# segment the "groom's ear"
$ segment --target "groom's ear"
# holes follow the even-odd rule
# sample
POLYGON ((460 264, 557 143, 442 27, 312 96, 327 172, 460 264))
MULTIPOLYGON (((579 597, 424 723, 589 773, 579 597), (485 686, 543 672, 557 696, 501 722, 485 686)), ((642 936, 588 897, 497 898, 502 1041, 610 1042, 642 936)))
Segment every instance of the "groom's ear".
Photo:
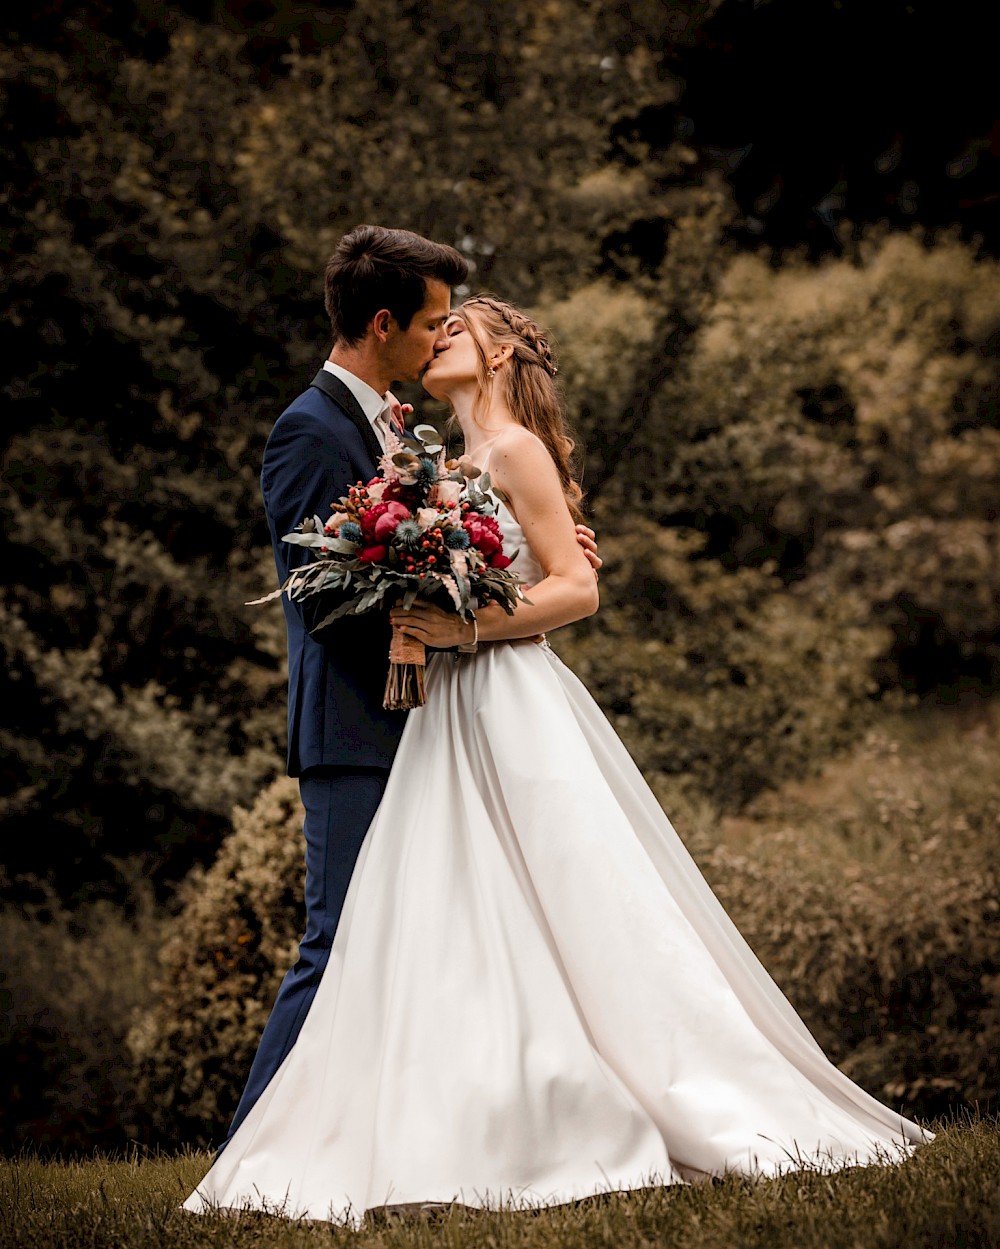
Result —
POLYGON ((384 343, 388 336, 392 315, 390 311, 386 309, 381 309, 374 316, 371 323, 372 330, 379 341, 384 343))

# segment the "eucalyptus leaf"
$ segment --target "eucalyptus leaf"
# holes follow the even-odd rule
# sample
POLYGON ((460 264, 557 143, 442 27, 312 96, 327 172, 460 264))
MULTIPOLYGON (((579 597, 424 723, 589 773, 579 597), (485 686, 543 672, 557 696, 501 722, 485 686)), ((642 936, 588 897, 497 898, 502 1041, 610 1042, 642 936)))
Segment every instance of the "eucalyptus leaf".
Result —
POLYGON ((324 570, 323 566, 317 564, 308 566, 293 573, 285 583, 290 599, 300 599, 315 589, 317 578, 313 575, 314 571, 322 574, 324 570))
POLYGON ((353 612, 354 608, 354 604, 350 602, 341 604, 321 620, 318 624, 314 626, 311 632, 315 633, 337 620, 353 612))
POLYGON ((363 595, 358 601, 356 607, 357 614, 362 614, 378 605, 384 597, 385 587, 375 587, 363 595))
POLYGON ((285 586, 281 586, 270 593, 260 598, 246 602, 244 605, 260 605, 268 602, 280 597, 285 590, 285 586))
POLYGON ((448 594, 457 611, 461 613, 462 607, 461 594, 453 576, 449 574, 439 573, 435 573, 434 575, 439 584, 448 594))

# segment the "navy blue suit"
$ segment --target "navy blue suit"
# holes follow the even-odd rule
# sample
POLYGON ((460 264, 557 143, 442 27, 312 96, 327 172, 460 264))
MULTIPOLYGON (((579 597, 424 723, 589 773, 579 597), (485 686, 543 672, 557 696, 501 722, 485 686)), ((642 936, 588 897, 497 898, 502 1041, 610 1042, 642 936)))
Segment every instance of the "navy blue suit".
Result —
MULTIPOLYGON (((384 612, 343 618, 313 636, 309 631, 329 609, 320 596, 293 604, 283 595, 288 641, 288 772, 299 779, 305 815, 307 922, 297 961, 281 985, 231 1127, 230 1137, 262 1092, 295 1041, 323 973, 361 843, 378 806, 405 721, 405 713, 382 709, 391 628, 384 612)), ((374 477, 381 449, 370 423, 349 389, 331 373, 321 369, 310 387, 280 415, 267 441, 260 483, 280 581, 307 557, 304 549, 281 541, 306 516, 328 517, 334 503, 352 484, 374 477)))

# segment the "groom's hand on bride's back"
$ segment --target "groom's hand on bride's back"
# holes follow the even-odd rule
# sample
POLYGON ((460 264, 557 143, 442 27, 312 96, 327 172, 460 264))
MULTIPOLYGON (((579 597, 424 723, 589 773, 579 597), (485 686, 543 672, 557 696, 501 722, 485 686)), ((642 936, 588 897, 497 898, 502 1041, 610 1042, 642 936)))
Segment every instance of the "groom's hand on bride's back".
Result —
POLYGON ((577 524, 576 529, 577 540, 594 571, 595 576, 599 576, 599 571, 604 562, 598 552, 598 547, 595 532, 583 524, 577 524))

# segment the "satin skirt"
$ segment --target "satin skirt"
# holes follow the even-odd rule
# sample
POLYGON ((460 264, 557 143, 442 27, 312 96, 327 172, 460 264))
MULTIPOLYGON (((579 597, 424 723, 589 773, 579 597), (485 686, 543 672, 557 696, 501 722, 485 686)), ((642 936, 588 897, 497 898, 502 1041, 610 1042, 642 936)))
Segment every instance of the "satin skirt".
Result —
POLYGON ((548 647, 527 642, 489 645, 472 657, 431 656, 426 705, 410 714, 385 794, 360 853, 326 971, 299 1038, 266 1089, 185 1207, 271 1209, 292 1217, 357 1222, 366 1209, 396 1203, 457 1201, 470 1206, 544 1206, 598 1194, 733 1172, 766 1176, 807 1166, 826 1169, 902 1159, 927 1134, 862 1091, 830 1063, 718 903, 616 735, 584 687, 548 647))

